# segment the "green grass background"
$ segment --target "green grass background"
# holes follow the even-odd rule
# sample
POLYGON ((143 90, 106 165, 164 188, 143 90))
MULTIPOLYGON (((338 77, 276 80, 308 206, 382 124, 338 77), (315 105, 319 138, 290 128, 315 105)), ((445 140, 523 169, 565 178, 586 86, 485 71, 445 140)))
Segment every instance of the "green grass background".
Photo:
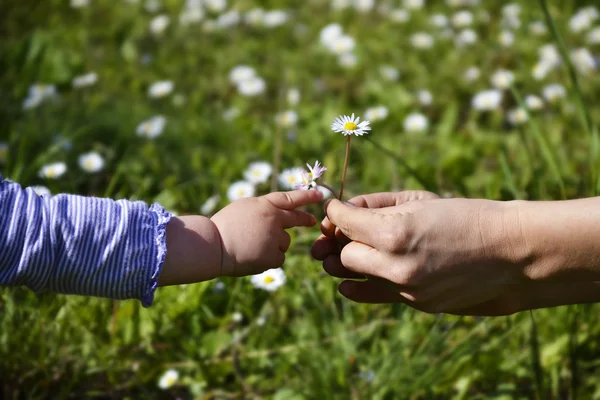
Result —
MULTIPOLYGON (((162 37, 151 36, 147 27, 154 14, 124 1, 92 0, 91 6, 76 11, 64 0, 29 1, 3 0, 0 6, 0 140, 9 143, 8 156, 0 166, 1 174, 24 185, 45 184, 55 193, 64 192, 156 201, 181 214, 198 213, 200 205, 212 194, 224 196, 229 184, 240 179, 250 161, 278 161, 283 169, 320 159, 327 166, 326 181, 339 188, 345 141, 328 126, 339 113, 362 113, 368 107, 384 103, 391 112, 386 120, 374 123, 370 137, 354 139, 346 195, 404 189, 428 189, 441 194, 498 199, 556 199, 592 196, 598 192, 598 162, 595 132, 582 116, 581 98, 591 121, 599 121, 600 80, 598 72, 578 77, 582 91, 578 92, 567 67, 560 68, 541 83, 530 78, 539 46, 555 41, 551 31, 539 38, 528 33, 527 23, 546 18, 538 1, 520 1, 522 26, 515 30, 516 42, 509 49, 498 45, 502 2, 484 0, 473 9, 479 41, 465 50, 435 34, 436 44, 433 50, 417 51, 409 45, 412 32, 433 30, 428 21, 432 13, 455 13, 445 2, 431 1, 402 26, 375 12, 331 11, 327 1, 235 1, 241 11, 257 6, 290 10, 291 22, 274 30, 242 26, 208 33, 199 24, 183 28, 176 22, 183 2, 164 0, 160 12, 171 16, 171 23, 162 37), (520 129, 507 125, 504 111, 518 105, 518 96, 538 93, 550 81, 564 84, 569 96, 555 105, 548 105, 520 129), (343 69, 317 42, 321 27, 337 21, 357 40, 358 66, 343 69), (506 91, 502 110, 483 114, 471 110, 472 95, 490 87, 489 76, 498 68, 512 69, 517 77, 514 92, 506 91), (252 66, 267 81, 267 93, 255 98, 242 98, 228 80, 229 70, 240 63, 252 66), (293 86, 301 91, 298 128, 284 131, 275 125, 275 114, 286 109, 285 92, 293 86), (32 110, 21 109, 30 85, 37 82, 55 84, 61 97, 32 110), (158 113, 168 117, 164 134, 152 141, 138 137, 134 131, 140 122, 158 113), (91 177, 77 167, 77 156, 92 149, 106 157, 106 168, 91 177), (430 120, 430 130, 419 135, 402 132, 403 117, 418 110, 430 120), (57 181, 42 180, 37 176, 40 166, 53 161, 66 161, 70 170, 57 181), (148 99, 147 87, 157 80, 173 80, 175 92, 164 99, 148 99), (91 71, 100 76, 97 85, 79 91, 71 88, 72 77, 91 71), (387 83, 378 72, 380 65, 393 65, 401 71, 399 82, 387 83), (420 107, 413 93, 427 87, 434 97, 431 107, 420 107), (480 66, 483 77, 474 83, 465 83, 461 74, 472 65, 480 66), (221 115, 233 105, 241 110, 240 117, 228 123, 221 115), (489 23, 479 19, 480 12, 489 12, 489 23)), ((144 310, 138 302, 31 293, 25 289, 0 289, 0 398, 129 398, 422 399, 600 398, 600 309, 594 305, 556 308, 496 318, 479 318, 424 314, 401 305, 369 306, 347 302, 336 293, 337 280, 324 276, 321 266, 308 255, 319 229, 297 230, 285 267, 289 282, 273 294, 253 289, 248 279, 224 280, 225 290, 216 290, 214 282, 159 289, 153 307, 144 310), (178 369, 180 382, 167 392, 158 389, 157 380, 168 367, 178 369), (233 312, 243 313, 243 322, 232 321, 233 312), (256 325, 258 316, 266 317, 265 326, 256 325)), ((585 45, 584 35, 569 32, 568 19, 578 7, 594 1, 551 1, 550 10, 567 49, 585 45)))

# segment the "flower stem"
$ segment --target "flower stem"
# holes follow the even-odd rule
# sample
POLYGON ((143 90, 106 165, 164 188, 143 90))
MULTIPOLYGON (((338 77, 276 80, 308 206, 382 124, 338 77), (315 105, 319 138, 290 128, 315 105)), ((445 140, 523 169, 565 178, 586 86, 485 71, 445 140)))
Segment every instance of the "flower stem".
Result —
POLYGON ((344 187, 346 176, 347 168, 349 160, 350 147, 351 139, 352 135, 348 135, 347 138, 346 149, 344 165, 341 186, 339 196, 339 200, 342 201, 343 195, 344 187))
POLYGON ((321 186, 329 190, 334 196, 334 197, 339 198, 336 192, 332 187, 322 182, 319 182, 319 186, 321 186))

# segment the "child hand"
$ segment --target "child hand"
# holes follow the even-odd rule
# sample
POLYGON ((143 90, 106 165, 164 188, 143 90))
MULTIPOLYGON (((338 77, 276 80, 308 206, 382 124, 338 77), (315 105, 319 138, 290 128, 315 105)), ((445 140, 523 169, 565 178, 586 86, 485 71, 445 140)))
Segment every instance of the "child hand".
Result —
POLYGON ((285 253, 289 248, 291 241, 290 235, 284 230, 298 226, 312 226, 316 224, 316 220, 314 216, 304 211, 296 210, 297 207, 320 202, 324 196, 317 190, 298 190, 287 192, 274 192, 261 197, 241 199, 232 203, 214 215, 211 219, 220 233, 222 244, 221 275, 228 276, 241 276, 257 274, 271 268, 281 267, 285 260, 285 253))

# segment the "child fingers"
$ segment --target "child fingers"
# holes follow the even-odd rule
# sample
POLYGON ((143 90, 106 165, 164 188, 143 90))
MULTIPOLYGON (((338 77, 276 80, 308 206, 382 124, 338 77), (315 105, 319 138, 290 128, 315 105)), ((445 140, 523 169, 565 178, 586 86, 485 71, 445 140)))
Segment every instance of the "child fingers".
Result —
POLYGON ((276 207, 285 210, 291 210, 306 205, 320 202, 323 198, 323 194, 317 190, 294 190, 296 191, 282 192, 274 192, 266 195, 263 197, 276 207))
POLYGON ((300 210, 283 210, 282 213, 282 220, 284 229, 300 226, 310 227, 316 225, 316 218, 311 214, 307 212, 300 210))

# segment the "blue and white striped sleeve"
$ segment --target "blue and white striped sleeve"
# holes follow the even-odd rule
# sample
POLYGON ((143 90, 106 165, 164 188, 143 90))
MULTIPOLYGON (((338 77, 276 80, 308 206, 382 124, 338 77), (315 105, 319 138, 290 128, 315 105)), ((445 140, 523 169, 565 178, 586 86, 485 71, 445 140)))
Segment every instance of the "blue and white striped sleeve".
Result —
POLYGON ((148 208, 147 203, 60 194, 52 197, 38 196, 31 188, 23 189, 19 184, 0 178, 0 286, 25 286, 36 292, 51 291, 59 293, 106 297, 114 299, 140 299, 146 308, 152 304, 157 283, 166 255, 166 226, 172 216, 157 203, 148 208))

